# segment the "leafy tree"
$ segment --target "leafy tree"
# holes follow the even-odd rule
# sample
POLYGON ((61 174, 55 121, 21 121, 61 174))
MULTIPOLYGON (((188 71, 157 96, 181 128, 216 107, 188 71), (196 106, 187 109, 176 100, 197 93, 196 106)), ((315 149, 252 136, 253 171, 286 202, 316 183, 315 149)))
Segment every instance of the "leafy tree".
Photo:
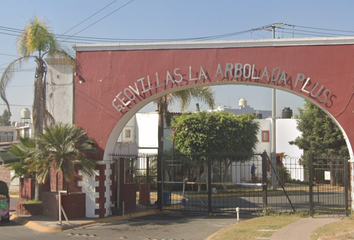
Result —
MULTIPOLYGON (((46 19, 39 20, 35 14, 29 21, 28 23, 20 34, 17 41, 18 46, 18 50, 21 56, 17 59, 10 63, 3 73, 0 80, 0 96, 6 104, 10 119, 11 115, 10 106, 6 96, 6 88, 11 81, 16 68, 21 68, 23 63, 31 59, 35 60, 36 64, 35 74, 34 89, 33 118, 35 136, 43 132, 44 125, 48 122, 54 122, 54 120, 47 110, 46 105, 46 77, 47 65, 45 61, 45 56, 56 57, 61 57, 73 63, 74 61, 70 54, 61 47, 56 39, 55 35, 51 31, 46 19)), ((39 198, 39 187, 36 181, 36 188, 35 192, 37 201, 39 198)))
POLYGON ((38 176, 38 181, 43 184, 50 172, 52 166, 54 166, 57 171, 62 173, 67 183, 68 183, 73 179, 75 171, 75 165, 79 166, 81 171, 85 174, 92 176, 95 165, 95 161, 93 157, 96 153, 96 149, 92 140, 86 135, 86 131, 73 125, 59 123, 59 124, 45 128, 45 133, 40 134, 36 139, 36 144, 38 148, 35 154, 37 167, 39 175, 38 176))
MULTIPOLYGON (((158 161, 158 176, 162 177, 162 165, 161 159, 163 152, 164 122, 169 126, 171 121, 171 115, 168 109, 169 105, 173 103, 175 100, 179 100, 182 112, 189 104, 192 98, 195 98, 199 100, 207 103, 210 107, 214 107, 214 94, 211 88, 207 87, 203 87, 201 88, 193 88, 189 89, 168 94, 157 99, 154 103, 157 103, 159 116, 158 119, 158 156, 160 156, 160 161, 158 161)), ((158 201, 162 204, 162 198, 159 191, 158 201)))
POLYGON ((3 113, 0 117, 0 126, 10 126, 11 124, 10 120, 9 122, 10 117, 9 116, 8 111, 6 108, 3 113))
MULTIPOLYGON (((309 101, 306 101, 304 105, 304 109, 300 109, 300 111, 297 129, 302 132, 301 136, 297 137, 294 141, 290 141, 289 143, 295 145, 307 152, 311 152, 318 157, 322 156, 331 157, 341 157, 345 158, 349 157, 349 153, 346 144, 345 140, 341 131, 331 118, 323 111, 309 101)), ((308 166, 308 155, 306 154, 301 157, 301 164, 308 166)), ((331 171, 331 184, 335 184, 336 180, 334 171, 331 171)))
POLYGON ((158 123, 158 133, 159 155, 163 153, 163 137, 164 121, 169 127, 170 125, 172 116, 168 109, 169 105, 176 101, 180 102, 181 111, 185 111, 184 110, 190 103, 193 97, 208 104, 212 109, 214 106, 214 94, 211 88, 207 87, 203 87, 201 88, 194 88, 176 92, 168 94, 160 98, 155 101, 157 103, 158 107, 159 118, 158 123))
POLYGON ((220 154, 219 159, 222 158, 224 162, 225 170, 223 175, 225 181, 229 167, 233 161, 244 161, 249 160, 243 156, 238 158, 236 155, 232 158, 228 157, 222 157, 223 154, 248 154, 252 153, 258 141, 257 134, 259 130, 259 124, 255 121, 255 116, 252 114, 233 115, 232 113, 224 112, 217 112, 213 113, 202 111, 204 112, 192 113, 187 113, 183 114, 174 121, 172 125, 176 128, 175 135, 175 145, 183 154, 190 155, 190 159, 196 167, 201 161, 205 161, 207 158, 202 156, 220 154), (195 158, 195 154, 202 154, 196 158, 195 158))
POLYGON ((302 132, 302 135, 298 137, 293 141, 289 144, 293 144, 306 151, 310 151, 316 155, 322 155, 335 156, 348 157, 348 151, 345 140, 341 131, 331 118, 323 111, 309 101, 306 101, 304 105, 304 109, 300 109, 300 111, 297 129, 302 132))

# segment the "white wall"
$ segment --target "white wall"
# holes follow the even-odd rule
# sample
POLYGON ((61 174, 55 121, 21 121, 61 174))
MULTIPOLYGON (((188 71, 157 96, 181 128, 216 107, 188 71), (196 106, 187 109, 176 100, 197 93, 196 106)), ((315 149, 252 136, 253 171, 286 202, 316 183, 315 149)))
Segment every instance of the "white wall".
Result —
MULTIPOLYGON (((289 144, 289 141, 295 140, 296 137, 301 135, 301 132, 297 130, 297 119, 277 119, 276 122, 276 145, 277 143, 276 149, 277 153, 283 153, 288 157, 283 159, 283 162, 286 168, 290 170, 291 176, 293 179, 304 180, 304 175, 303 166, 299 165, 298 161, 303 153, 297 146, 289 144)), ((265 119, 259 119, 255 120, 260 123, 260 129, 258 135, 258 139, 259 141, 255 150, 255 153, 261 153, 266 151, 269 157, 271 152, 271 141, 267 142, 262 142, 262 131, 269 131, 270 135, 270 141, 271 139, 271 126, 272 128, 271 118, 265 119)), ((251 180, 250 167, 253 162, 251 161, 248 165, 232 163, 232 180, 234 183, 247 182, 251 180)), ((260 160, 255 162, 257 168, 256 171, 256 176, 260 177, 262 168, 260 160)))
POLYGON ((258 137, 258 143, 255 150, 256 153, 261 153, 265 151, 269 154, 270 154, 271 150, 271 119, 269 118, 265 119, 256 119, 260 126, 260 129, 257 135, 258 137), (267 142, 262 142, 262 131, 269 131, 269 141, 267 142))
POLYGON ((157 154, 158 140, 158 113, 156 112, 150 112, 146 113, 137 113, 136 115, 137 131, 137 142, 139 149, 139 153, 144 154, 157 154), (149 149, 142 149, 144 148, 151 148, 149 149))
POLYGON ((298 157, 299 157, 303 154, 303 150, 299 149, 296 145, 290 145, 289 142, 295 140, 297 136, 301 136, 301 132, 296 128, 297 126, 297 120, 295 119, 277 119, 276 124, 276 147, 277 153, 286 153, 284 154, 293 158, 298 157))
POLYGON ((276 145, 277 153, 284 153, 285 157, 284 156, 283 162, 284 166, 289 170, 292 179, 304 181, 304 169, 302 165, 299 165, 299 160, 302 154, 303 154, 303 150, 299 149, 296 145, 290 145, 289 142, 295 140, 297 136, 301 136, 301 132, 297 128, 297 119, 277 119, 276 126, 277 127, 276 132, 276 140, 277 138, 276 145))
MULTIPOLYGON (((128 122, 125 128, 135 128, 136 144, 124 142, 122 133, 118 140, 116 151, 117 154, 119 149, 119 154, 133 154, 136 150, 135 154, 157 154, 158 140, 157 136, 158 130, 158 112, 150 112, 148 113, 137 113, 134 120, 134 117, 128 122), (151 149, 144 149, 145 147, 151 149)), ((289 144, 289 141, 295 140, 296 137, 301 135, 301 132, 297 130, 297 119, 277 119, 276 125, 277 143, 277 153, 283 153, 288 157, 284 159, 283 164, 290 170, 291 176, 294 179, 304 180, 304 174, 303 167, 297 163, 303 152, 297 146, 289 144)), ((268 156, 270 156, 271 150, 271 135, 272 121, 270 117, 266 119, 259 119, 255 120, 260 124, 260 129, 257 135, 258 137, 258 143, 254 152, 259 153, 267 152, 268 156), (269 141, 262 141, 262 131, 269 131, 269 141)), ((233 163, 231 168, 232 176, 232 181, 236 183, 251 181, 250 168, 252 160, 250 164, 239 164, 233 163)), ((172 142, 166 138, 171 134, 171 130, 165 129, 164 133, 165 137, 164 146, 166 150, 172 147, 172 142)), ((256 167, 257 167, 256 174, 259 178, 261 175, 261 161, 255 161, 256 167)))
POLYGON ((47 106, 48 110, 52 115, 57 123, 58 122, 73 124, 73 120, 73 72, 73 68, 67 63, 59 59, 48 58, 46 61, 48 65, 47 82, 48 82, 47 89, 47 106))

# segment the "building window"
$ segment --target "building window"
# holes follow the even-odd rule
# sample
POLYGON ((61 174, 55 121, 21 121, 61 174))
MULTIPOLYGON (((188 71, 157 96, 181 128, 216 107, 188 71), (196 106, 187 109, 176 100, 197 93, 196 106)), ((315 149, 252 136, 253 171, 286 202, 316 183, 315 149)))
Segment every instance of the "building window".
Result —
POLYGON ((262 142, 269 142, 270 141, 269 136, 269 131, 268 130, 266 131, 262 131, 262 142))
POLYGON ((130 129, 126 129, 125 132, 125 138, 130 139, 131 137, 131 130, 130 129))
POLYGON ((125 127, 123 130, 123 142, 134 142, 135 138, 134 140, 134 129, 131 127, 125 127))

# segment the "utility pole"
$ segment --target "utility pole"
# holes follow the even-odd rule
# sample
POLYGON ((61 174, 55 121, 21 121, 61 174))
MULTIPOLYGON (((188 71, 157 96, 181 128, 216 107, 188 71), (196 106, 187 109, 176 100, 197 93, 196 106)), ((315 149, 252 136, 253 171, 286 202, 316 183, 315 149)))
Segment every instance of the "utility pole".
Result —
MULTIPOLYGON (((276 168, 276 89, 274 88, 272 88, 272 136, 271 155, 271 159, 273 167, 272 169, 277 169, 276 168)), ((277 189, 276 173, 272 170, 272 185, 273 189, 277 189)), ((275 39, 275 31, 276 25, 274 24, 271 25, 272 31, 272 39, 275 39)))
MULTIPOLYGON (((274 87, 272 90, 272 131, 271 152, 271 162, 275 170, 276 168, 276 90, 274 87)), ((260 28, 254 29, 252 30, 267 30, 272 31, 272 39, 275 39, 275 30, 276 28, 280 28, 285 25, 287 25, 288 24, 280 23, 273 23, 273 24, 265 26, 260 28)), ((272 181, 272 185, 273 189, 276 189, 277 185, 276 177, 275 173, 272 169, 271 171, 272 181)))

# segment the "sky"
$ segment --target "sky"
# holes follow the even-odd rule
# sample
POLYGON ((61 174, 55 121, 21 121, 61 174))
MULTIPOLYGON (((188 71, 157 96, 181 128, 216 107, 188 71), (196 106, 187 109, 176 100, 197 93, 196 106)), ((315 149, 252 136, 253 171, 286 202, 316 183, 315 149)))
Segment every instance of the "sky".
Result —
MULTIPOLYGON (((300 0, 295 1, 255 0, 240 1, 234 0, 98 0, 67 0, 55 1, 33 0, 9 0, 1 2, 0 19, 0 74, 13 61, 19 57, 16 43, 18 32, 23 29, 30 18, 36 15, 41 19, 45 18, 58 38, 59 42, 73 52, 72 45, 83 43, 176 41, 186 41, 191 39, 200 41, 219 40, 267 39, 272 38, 272 32, 261 28, 274 23, 285 23, 282 27, 276 29, 276 38, 294 38, 354 36, 353 17, 354 1, 300 0)), ((228 85, 213 87, 217 106, 225 105, 237 108, 239 99, 244 97, 250 106, 258 110, 272 110, 272 92, 271 88, 248 86, 228 85)), ((28 62, 15 72, 12 81, 6 91, 11 106, 12 116, 11 121, 20 121, 21 111, 24 107, 32 110, 34 74, 34 62, 28 62)), ((277 116, 281 116, 281 112, 284 107, 290 107, 296 114, 298 108, 303 107, 303 99, 294 95, 276 90, 277 116)), ((150 103, 141 111, 152 111, 156 109, 156 105, 150 103)), ((6 109, 4 102, 0 98, 0 115, 6 109)), ((171 111, 179 111, 179 104, 171 105, 171 111)), ((195 102, 192 102, 187 110, 195 111, 195 102)), ((201 111, 209 108, 204 104, 200 103, 201 111)))

